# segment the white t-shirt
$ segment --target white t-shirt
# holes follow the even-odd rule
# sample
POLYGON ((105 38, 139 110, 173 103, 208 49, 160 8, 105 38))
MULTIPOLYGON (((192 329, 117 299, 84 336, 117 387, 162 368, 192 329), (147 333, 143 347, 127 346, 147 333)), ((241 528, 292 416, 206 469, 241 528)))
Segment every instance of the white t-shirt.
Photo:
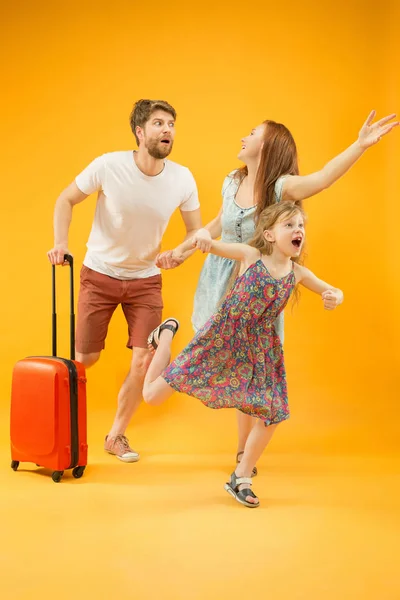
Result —
POLYGON ((132 151, 119 151, 105 154, 97 158, 76 177, 76 184, 81 191, 88 195, 97 191, 98 197, 94 220, 88 242, 84 264, 91 269, 118 279, 132 279, 149 277, 157 274, 161 271, 155 266, 155 259, 160 249, 162 237, 173 212, 179 207, 181 211, 192 211, 200 208, 196 183, 189 169, 165 159, 163 172, 156 176, 146 176, 136 165, 132 151))

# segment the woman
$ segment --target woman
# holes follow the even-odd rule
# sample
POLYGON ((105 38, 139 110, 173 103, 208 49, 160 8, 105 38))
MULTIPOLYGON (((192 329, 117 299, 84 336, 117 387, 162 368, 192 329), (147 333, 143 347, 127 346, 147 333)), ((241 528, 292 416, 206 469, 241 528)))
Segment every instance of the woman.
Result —
MULTIPOLYGON (((245 166, 230 173, 224 180, 222 191, 223 203, 218 215, 205 228, 198 231, 193 242, 206 253, 210 250, 211 240, 221 237, 221 241, 248 243, 253 236, 257 219, 267 206, 280 201, 290 201, 299 203, 331 186, 350 169, 368 148, 372 146, 400 123, 392 121, 395 113, 372 123, 376 113, 372 111, 359 132, 358 139, 343 152, 330 161, 319 171, 303 176, 299 175, 296 144, 289 130, 282 124, 267 120, 251 131, 250 135, 242 139, 242 147, 238 156, 245 166)), ((210 317, 216 312, 234 268, 235 261, 218 256, 209 254, 203 266, 195 296, 192 322, 196 331, 202 328, 210 317)), ((254 418, 237 410, 238 428, 238 444, 236 462, 240 461, 247 439, 254 424, 254 418)), ((165 269, 176 267, 193 254, 195 250, 183 252, 180 245, 174 250, 159 254, 157 265, 165 269)), ((281 313, 275 324, 277 332, 283 342, 283 314, 281 313)), ((252 475, 258 474, 255 467, 252 475)))

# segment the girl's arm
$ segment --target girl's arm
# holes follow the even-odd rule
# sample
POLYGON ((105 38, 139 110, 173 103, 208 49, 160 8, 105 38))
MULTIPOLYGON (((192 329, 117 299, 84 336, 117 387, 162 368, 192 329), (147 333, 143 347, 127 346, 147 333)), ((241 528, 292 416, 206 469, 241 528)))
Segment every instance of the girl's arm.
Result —
POLYGON ((198 249, 204 252, 209 252, 211 247, 212 240, 220 237, 222 230, 222 208, 215 218, 203 228, 198 230, 191 239, 192 245, 190 248, 186 245, 181 244, 172 251, 173 256, 180 257, 183 261, 188 258, 198 249))
POLYGON ((234 260, 240 261, 246 264, 251 264, 260 258, 260 251, 253 247, 242 243, 228 243, 212 240, 210 246, 209 252, 215 255, 234 260))
POLYGON ((282 194, 282 200, 299 201, 319 193, 333 184, 349 170, 369 147, 380 141, 381 137, 387 134, 400 123, 398 121, 389 123, 396 115, 392 114, 372 124, 376 111, 372 111, 360 131, 358 140, 324 166, 321 170, 306 176, 290 176, 285 179, 283 183, 282 194))
MULTIPOLYGON (((209 248, 208 252, 226 258, 239 261, 250 264, 256 261, 260 256, 260 251, 246 244, 240 243, 228 243, 212 240, 208 244, 209 248)), ((197 241, 195 237, 182 243, 179 247, 182 252, 194 251, 199 250, 201 246, 201 242, 197 241)))
POLYGON ((334 287, 318 278, 317 276, 308 269, 302 266, 295 264, 294 266, 296 281, 308 289, 322 296, 324 307, 327 310, 332 310, 342 303, 344 298, 343 293, 340 289, 334 287))

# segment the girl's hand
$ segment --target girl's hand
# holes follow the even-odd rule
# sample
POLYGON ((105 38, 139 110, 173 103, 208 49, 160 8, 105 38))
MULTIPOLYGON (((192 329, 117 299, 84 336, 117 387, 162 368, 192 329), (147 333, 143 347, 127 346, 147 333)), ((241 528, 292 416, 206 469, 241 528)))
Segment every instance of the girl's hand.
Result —
POLYGON ((392 114, 385 117, 373 124, 371 124, 376 114, 376 110, 373 110, 368 117, 361 129, 359 133, 358 141, 361 148, 364 150, 380 141, 381 137, 387 134, 400 123, 398 121, 389 123, 396 115, 392 114))
POLYGON ((192 239, 193 247, 195 247, 203 252, 209 252, 211 248, 212 243, 212 239, 209 231, 205 228, 198 230, 192 239))
POLYGON ((338 289, 331 289, 326 291, 321 294, 323 301, 325 311, 326 310, 333 310, 339 305, 343 302, 343 292, 338 289))

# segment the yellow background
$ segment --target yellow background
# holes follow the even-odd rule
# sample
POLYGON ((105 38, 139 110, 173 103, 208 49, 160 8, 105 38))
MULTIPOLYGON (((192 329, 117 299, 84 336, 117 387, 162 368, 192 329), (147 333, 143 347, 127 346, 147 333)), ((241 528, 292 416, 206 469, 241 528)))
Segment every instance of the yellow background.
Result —
MULTIPOLYGON (((165 99, 178 109, 177 134, 171 159, 190 168, 198 184, 204 224, 217 214, 221 201, 220 192, 225 175, 236 166, 241 137, 266 118, 287 124, 297 141, 302 175, 316 170, 354 141, 363 122, 373 107, 381 117, 398 109, 399 7, 395 1, 384 0, 372 11, 363 0, 305 2, 195 3, 80 2, 15 2, 2 8, 1 41, 3 58, 1 106, 1 233, 2 327, 0 396, 2 464, 8 466, 8 416, 12 365, 21 357, 50 352, 50 269, 45 253, 53 244, 52 217, 56 196, 91 160, 102 153, 134 147, 128 116, 135 100, 144 97, 165 99)), ((345 304, 333 313, 323 312, 321 300, 304 290, 298 307, 285 313, 285 349, 292 418, 279 429, 271 445, 271 457, 300 453, 342 456, 373 454, 387 456, 398 451, 398 404, 399 334, 398 308, 400 304, 398 203, 400 134, 398 130, 367 153, 343 179, 327 191, 304 202, 308 215, 307 265, 322 278, 345 291, 345 304)), ((235 414, 228 411, 210 412, 195 400, 176 395, 159 409, 142 406, 128 433, 134 446, 141 450, 143 463, 163 454, 216 456, 226 454, 226 471, 235 455, 235 414)), ((113 473, 111 464, 101 472, 102 441, 113 415, 117 393, 129 366, 130 352, 125 349, 126 326, 120 310, 112 321, 105 351, 99 364, 90 371, 88 387, 89 435, 94 481, 113 473)), ((138 598, 212 598, 227 598, 261 590, 249 570, 239 575, 241 553, 249 540, 240 538, 222 508, 214 523, 226 522, 231 545, 238 541, 235 585, 230 581, 231 569, 219 561, 213 563, 215 585, 198 594, 185 587, 139 594, 138 598)), ((203 256, 197 255, 178 269, 164 273, 165 316, 176 315, 183 325, 173 345, 176 353, 191 339, 190 314, 203 256)), ((74 210, 69 247, 76 260, 76 285, 95 206, 94 195, 74 210)), ((59 269, 59 328, 67 327, 66 272, 59 269)), ((175 214, 164 239, 165 250, 180 241, 185 234, 179 214, 175 214)), ((122 559, 112 573, 127 573, 140 550, 124 547, 122 559)), ((17 481, 22 510, 30 482, 10 472, 4 482, 8 486, 17 481)), ((304 589, 288 592, 288 598, 309 598, 314 585, 311 578, 304 589)), ((254 510, 251 543, 260 553, 266 550, 256 543, 258 512, 254 510)), ((110 479, 119 494, 118 484, 132 466, 124 466, 110 479)), ((49 494, 56 493, 45 478, 38 478, 30 486, 46 484, 49 494)), ((177 473, 171 466, 163 483, 172 485, 177 473)), ((328 598, 322 575, 316 598, 328 598)), ((179 537, 179 549, 191 547, 193 538, 179 537)), ((36 598, 29 587, 11 597, 36 598)), ((348 587, 350 598, 366 598, 358 588, 348 587)), ((124 544, 122 535, 111 543, 112 553, 124 544)), ((224 476, 219 477, 210 493, 214 499, 224 476)), ((200 485, 202 497, 207 503, 207 479, 200 485)), ((399 598, 391 588, 378 598, 399 598)), ((67 354, 66 335, 59 341, 62 354, 67 354)), ((277 575, 276 590, 286 590, 277 575)), ((139 487, 142 502, 149 488, 139 487)), ((152 478, 165 471, 161 467, 151 472, 152 478)), ((119 591, 131 589, 128 578, 119 591)), ((175 537, 176 525, 164 535, 175 537)), ((98 506, 99 520, 107 518, 98 506)), ((151 568, 151 553, 144 569, 151 568)), ((136 537, 136 524, 128 536, 136 537)), ((176 496, 171 492, 170 509, 176 496)), ((325 472, 322 461, 317 472, 325 472)), ((160 554, 158 568, 166 556, 160 554)))

